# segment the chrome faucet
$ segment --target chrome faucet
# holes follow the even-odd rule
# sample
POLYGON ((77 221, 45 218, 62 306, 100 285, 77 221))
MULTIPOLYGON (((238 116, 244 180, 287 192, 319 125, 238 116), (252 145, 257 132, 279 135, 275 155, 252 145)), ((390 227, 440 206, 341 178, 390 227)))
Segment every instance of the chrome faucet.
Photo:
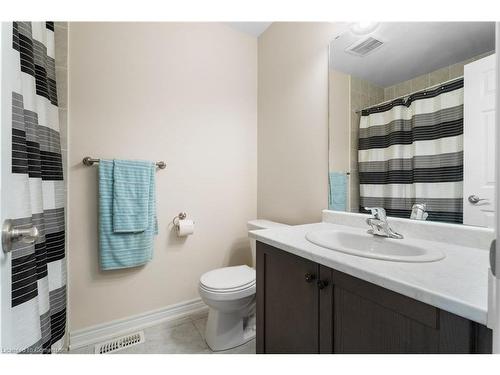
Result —
POLYGON ((370 234, 396 239, 403 239, 403 235, 396 232, 391 228, 387 220, 386 212, 384 208, 376 207, 365 207, 365 209, 371 211, 372 217, 367 218, 366 223, 372 227, 367 232, 370 234))

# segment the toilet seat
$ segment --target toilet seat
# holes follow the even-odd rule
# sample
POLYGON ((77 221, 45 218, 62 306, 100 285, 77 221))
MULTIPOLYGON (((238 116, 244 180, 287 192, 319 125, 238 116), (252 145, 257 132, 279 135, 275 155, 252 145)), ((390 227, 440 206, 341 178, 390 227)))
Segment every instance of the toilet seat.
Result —
POLYGON ((224 291, 240 289, 249 286, 253 283, 255 283, 255 270, 245 265, 240 266, 224 267, 207 272, 200 277, 200 284, 207 289, 215 291, 224 291))
POLYGON ((204 297, 217 301, 230 300, 234 300, 255 294, 256 289, 255 274, 255 270, 243 264, 242 266, 226 267, 210 271, 201 276, 199 285, 200 293, 203 293, 204 297))
POLYGON ((243 289, 230 291, 217 291, 209 290, 205 289, 201 284, 199 290, 200 295, 205 298, 215 301, 230 301, 242 299, 246 297, 254 295, 256 292, 256 288, 255 283, 250 286, 243 289))

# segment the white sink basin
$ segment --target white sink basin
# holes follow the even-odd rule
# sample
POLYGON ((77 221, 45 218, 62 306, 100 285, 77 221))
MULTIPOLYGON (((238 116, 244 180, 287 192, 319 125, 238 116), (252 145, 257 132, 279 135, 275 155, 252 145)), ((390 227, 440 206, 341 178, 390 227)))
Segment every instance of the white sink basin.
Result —
POLYGON ((433 262, 445 258, 445 254, 437 248, 430 248, 431 242, 409 239, 393 239, 372 235, 364 232, 360 229, 359 231, 322 230, 309 232, 305 235, 307 240, 319 246, 333 250, 342 252, 357 256, 397 262, 433 262))

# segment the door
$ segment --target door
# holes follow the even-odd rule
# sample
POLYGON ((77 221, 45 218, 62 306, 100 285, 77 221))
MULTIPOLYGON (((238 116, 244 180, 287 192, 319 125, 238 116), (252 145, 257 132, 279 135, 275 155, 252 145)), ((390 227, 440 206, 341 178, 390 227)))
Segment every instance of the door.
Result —
MULTIPOLYGON (((496 219, 496 246, 489 251, 494 251, 490 255, 490 268, 488 274, 488 327, 493 329, 493 353, 500 354, 500 220, 496 219), (491 271, 495 269, 495 274, 491 271)), ((500 22, 496 22, 496 50, 500 51, 500 22)), ((497 58, 496 65, 496 83, 500 88, 500 62, 497 58)), ((497 110, 496 115, 496 121, 497 129, 500 129, 500 114, 497 110)), ((500 163, 496 162, 496 175, 500 176, 500 163)), ((496 95, 496 107, 500 108, 500 96, 496 95)), ((500 132, 497 131, 495 139, 500 143, 500 132)), ((500 188, 497 184, 496 189, 497 196, 500 196, 500 188)), ((496 156, 497 161, 500 156, 500 151, 497 147, 496 156)), ((497 201, 497 213, 499 210, 498 206, 500 202, 497 201)))
MULTIPOLYGON (((4 29, 7 23, 2 22, 0 25, 0 158, 0 226, 6 218, 6 212, 4 203, 6 194, 6 183, 5 172, 9 158, 10 146, 10 136, 8 124, 8 115, 4 110, 4 100, 7 100, 7 93, 5 77, 5 54, 4 50, 6 43, 7 34, 4 29)), ((8 289, 10 273, 7 260, 7 256, 0 248, 0 349, 6 347, 7 337, 6 312, 8 305, 8 289)))
POLYGON ((464 224, 494 228, 495 222, 495 97, 496 87, 495 60, 495 54, 471 63, 465 66, 464 71, 464 176, 463 203, 463 220, 464 224))
MULTIPOLYGON (((2 178, 3 172, 3 168, 2 164, 4 159, 3 155, 4 151, 4 147, 3 143, 5 139, 3 132, 4 127, 2 107, 3 93, 2 61, 3 59, 3 27, 0 23, 0 154, 1 158, 0 165, 0 222, 3 222, 4 218, 2 208, 3 183, 2 178)), ((3 348, 3 339, 2 341, 3 331, 2 316, 3 300, 4 294, 2 290, 4 285, 3 280, 3 271, 4 263, 3 254, 0 254, 0 344, 0 348, 3 348)), ((0 250, 0 253, 4 252, 0 250)))
POLYGON ((0 112, 1 184, 0 199, 1 203, 2 247, 0 258, 1 346, 5 352, 46 353, 60 350, 63 346, 66 322, 66 271, 64 237, 64 185, 60 147, 60 143, 54 56, 54 28, 52 22, 6 22, 1 24, 1 99, 0 112))
POLYGON ((318 293, 319 289, 317 285, 319 267, 316 263, 276 249, 268 245, 258 242, 257 249, 257 353, 319 353, 319 348, 318 327, 319 329, 318 293))

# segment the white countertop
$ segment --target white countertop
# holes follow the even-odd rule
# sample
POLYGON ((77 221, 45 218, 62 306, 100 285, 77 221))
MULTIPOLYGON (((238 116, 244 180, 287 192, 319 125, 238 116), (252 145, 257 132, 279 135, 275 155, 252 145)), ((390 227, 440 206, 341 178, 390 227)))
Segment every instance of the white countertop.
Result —
POLYGON ((429 242, 446 253, 446 258, 439 261, 427 263, 404 263, 366 258, 347 254, 317 246, 307 240, 304 235, 309 231, 326 229, 349 230, 353 227, 323 222, 319 223, 251 231, 249 236, 257 240, 288 252, 380 286, 417 300, 485 325, 487 320, 487 286, 489 262, 489 253, 483 249, 479 249, 441 242, 429 242))

